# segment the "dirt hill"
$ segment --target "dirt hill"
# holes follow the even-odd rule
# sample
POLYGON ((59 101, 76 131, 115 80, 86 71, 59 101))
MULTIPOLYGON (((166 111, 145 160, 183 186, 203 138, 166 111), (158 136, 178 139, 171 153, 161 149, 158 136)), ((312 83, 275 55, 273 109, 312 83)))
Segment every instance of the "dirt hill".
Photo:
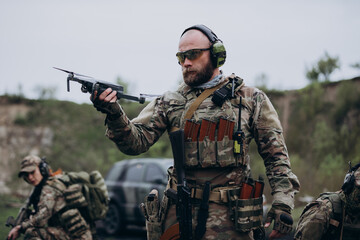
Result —
MULTIPOLYGON (((131 158, 118 151, 114 144, 104 138, 104 117, 100 114, 89 104, 78 104, 71 102, 52 100, 30 100, 15 96, 0 96, 0 167, 2 171, 0 178, 0 194, 11 193, 10 189, 20 194, 25 185, 16 177, 20 159, 28 154, 45 155, 53 168, 61 168, 65 170, 100 170, 104 175, 114 162, 126 158, 131 158)), ((290 91, 266 91, 278 112, 283 126, 294 172, 300 177, 303 192, 318 192, 324 188, 336 190, 342 180, 346 170, 348 161, 360 162, 360 136, 360 77, 349 80, 311 85, 303 89, 290 91), (316 180, 309 183, 311 177, 316 180), (332 180, 326 180, 330 175, 332 180)), ((162 140, 143 156, 160 156, 171 157, 171 149, 165 135, 162 140)), ((130 118, 134 118, 144 106, 134 103, 123 103, 124 107, 130 118)), ((255 167, 254 173, 263 171, 264 167, 255 147, 252 152, 252 163, 255 167)))

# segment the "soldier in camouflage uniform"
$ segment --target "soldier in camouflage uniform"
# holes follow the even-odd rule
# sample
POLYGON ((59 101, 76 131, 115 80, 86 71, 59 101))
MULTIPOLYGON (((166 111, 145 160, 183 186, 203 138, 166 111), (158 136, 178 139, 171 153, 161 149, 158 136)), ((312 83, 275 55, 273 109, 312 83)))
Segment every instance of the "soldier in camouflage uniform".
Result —
POLYGON ((345 179, 344 184, 341 190, 336 192, 329 192, 321 194, 319 198, 306 206, 300 218, 296 229, 295 238, 297 240, 328 240, 335 239, 354 240, 360 238, 360 162, 350 170, 345 179))
POLYGON ((62 184, 57 178, 57 176, 53 176, 52 171, 45 161, 38 157, 30 155, 25 157, 21 163, 21 169, 19 173, 19 177, 23 177, 25 181, 35 187, 30 199, 33 207, 33 212, 30 217, 12 229, 8 235, 8 239, 17 239, 21 233, 24 233, 24 239, 39 240, 59 240, 80 239, 85 240, 92 239, 92 235, 88 225, 81 215, 78 209, 66 209, 66 202, 63 193, 53 186, 55 181, 58 185, 62 184))
MULTIPOLYGON (((276 238, 289 232, 289 227, 280 220, 280 215, 285 214, 291 218, 290 213, 294 206, 294 197, 300 186, 297 177, 292 173, 288 154, 277 113, 265 93, 258 89, 246 86, 242 79, 233 74, 227 77, 218 69, 225 61, 226 53, 223 44, 212 31, 203 25, 196 25, 185 30, 181 36, 177 56, 182 69, 184 82, 173 92, 167 92, 149 103, 135 119, 130 121, 117 101, 116 92, 109 88, 99 95, 95 92, 90 96, 97 110, 106 113, 107 137, 114 142, 120 150, 126 154, 135 155, 145 152, 156 142, 165 131, 170 132, 177 129, 184 129, 186 122, 202 123, 207 120, 217 124, 221 118, 234 123, 231 132, 238 130, 238 119, 241 118, 241 129, 244 134, 243 143, 241 154, 234 152, 234 142, 229 135, 220 140, 211 140, 207 136, 202 142, 186 140, 185 145, 185 171, 187 182, 191 188, 193 201, 193 230, 197 224, 197 213, 202 196, 202 191, 206 182, 210 181, 211 187, 209 203, 209 216, 206 222, 206 232, 202 239, 254 239, 252 228, 235 230, 235 223, 242 219, 234 219, 233 212, 229 210, 229 201, 236 201, 237 196, 227 195, 232 190, 238 190, 243 182, 250 176, 249 143, 253 139, 257 142, 259 152, 263 158, 268 179, 271 187, 274 200, 266 222, 275 221, 277 227, 271 234, 276 238), (222 87, 229 82, 238 82, 234 87, 234 97, 226 99, 220 107, 212 101, 213 93, 206 97, 195 109, 190 116, 185 116, 201 94, 209 90, 222 87), (239 105, 241 109, 241 116, 239 116, 239 105)), ((166 209, 164 213, 156 214, 160 219, 150 221, 165 221, 161 224, 160 233, 164 231, 177 222, 175 204, 164 197, 161 209, 166 209)), ((176 188, 175 171, 170 169, 170 180, 167 188, 176 188)))

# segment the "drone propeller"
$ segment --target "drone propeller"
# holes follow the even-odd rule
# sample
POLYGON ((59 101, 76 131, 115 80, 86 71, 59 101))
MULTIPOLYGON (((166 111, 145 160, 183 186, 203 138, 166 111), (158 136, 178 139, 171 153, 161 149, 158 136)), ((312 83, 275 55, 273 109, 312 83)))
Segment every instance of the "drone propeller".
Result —
POLYGON ((67 73, 79 76, 81 76, 89 78, 94 78, 89 76, 88 76, 76 73, 70 71, 55 67, 53 67, 53 68, 67 73))
POLYGON ((148 98, 154 98, 159 97, 162 95, 148 94, 140 94, 141 97, 148 98))

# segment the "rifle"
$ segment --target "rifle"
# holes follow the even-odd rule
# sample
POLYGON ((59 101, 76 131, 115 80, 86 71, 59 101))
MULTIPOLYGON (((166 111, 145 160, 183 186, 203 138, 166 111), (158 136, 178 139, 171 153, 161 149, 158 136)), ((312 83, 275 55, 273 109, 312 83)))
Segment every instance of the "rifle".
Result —
POLYGON ((140 93, 140 97, 130 96, 132 95, 127 95, 123 93, 124 91, 123 86, 108 82, 100 80, 95 79, 91 77, 79 74, 66 70, 55 67, 54 66, 55 69, 68 73, 67 82, 67 90, 69 93, 70 89, 70 81, 74 81, 78 82, 82 84, 81 89, 81 91, 85 93, 89 92, 91 94, 96 90, 97 90, 99 94, 106 90, 107 88, 111 88, 113 90, 117 92, 117 98, 120 99, 122 98, 134 101, 137 101, 142 104, 145 102, 145 97, 141 94, 140 93))
POLYGON ((161 239, 179 239, 170 237, 168 236, 178 237, 176 231, 179 230, 181 240, 192 240, 192 218, 191 195, 190 189, 187 185, 184 169, 185 156, 184 147, 184 130, 180 130, 169 133, 173 153, 177 179, 177 191, 170 188, 165 192, 166 196, 176 201, 176 212, 178 223, 178 227, 176 223, 173 228, 170 227, 163 235, 161 239), (168 233, 172 231, 175 231, 175 233, 168 233))
POLYGON ((18 225, 19 225, 25 220, 29 218, 32 212, 30 208, 29 208, 32 203, 31 199, 35 189, 35 187, 26 201, 25 205, 24 205, 21 207, 17 216, 15 220, 13 216, 9 216, 5 224, 6 227, 10 227, 12 228, 18 225))

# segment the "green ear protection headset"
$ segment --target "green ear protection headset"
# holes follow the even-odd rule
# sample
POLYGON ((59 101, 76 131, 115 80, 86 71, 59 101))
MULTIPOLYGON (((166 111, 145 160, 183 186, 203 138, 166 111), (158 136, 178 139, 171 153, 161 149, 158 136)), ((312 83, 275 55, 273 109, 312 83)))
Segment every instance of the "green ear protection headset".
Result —
POLYGON ((181 36, 186 32, 192 29, 195 29, 200 31, 205 35, 206 35, 209 40, 212 44, 210 48, 211 55, 211 59, 213 63, 216 68, 220 67, 225 63, 226 55, 226 51, 224 46, 222 42, 213 31, 204 25, 199 24, 201 25, 195 25, 185 29, 181 36))

